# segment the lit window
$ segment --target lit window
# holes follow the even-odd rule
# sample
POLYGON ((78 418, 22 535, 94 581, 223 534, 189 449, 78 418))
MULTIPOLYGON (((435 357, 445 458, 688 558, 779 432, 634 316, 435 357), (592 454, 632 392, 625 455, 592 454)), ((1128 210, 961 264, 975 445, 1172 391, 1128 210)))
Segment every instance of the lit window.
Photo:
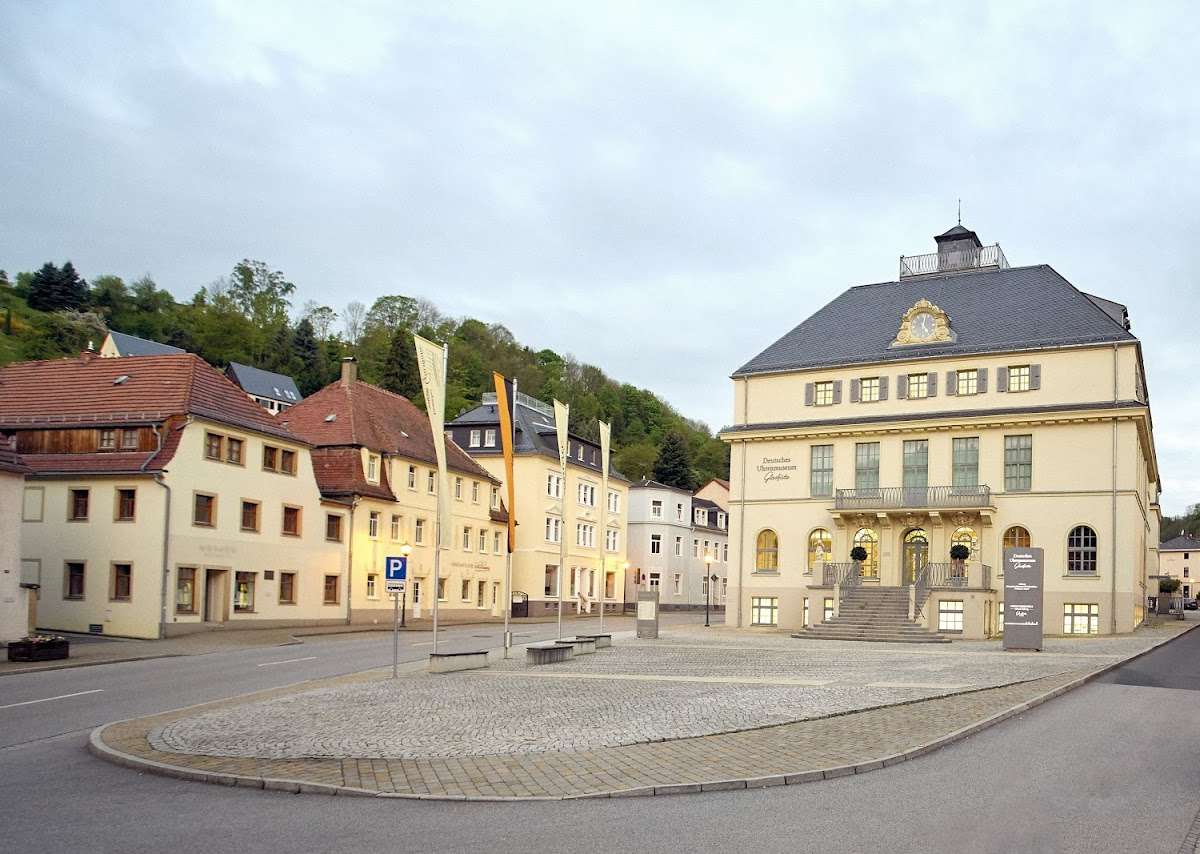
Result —
POLYGON ((862 528, 855 533, 853 540, 854 546, 863 548, 867 556, 862 562, 862 576, 874 578, 878 576, 879 568, 878 539, 872 529, 862 528))
POLYGON ((183 614, 195 613, 195 582, 196 568, 182 567, 177 570, 176 599, 175 607, 176 613, 183 614))
POLYGON ((773 626, 778 624, 778 597, 751 597, 751 625, 773 626))
POLYGON ((834 385, 832 381, 816 382, 813 387, 814 395, 814 405, 819 406, 823 406, 832 405, 834 401, 834 385))
POLYGON ((765 529, 758 534, 756 546, 756 558, 755 571, 777 571, 779 567, 778 556, 778 537, 775 531, 770 529, 765 529))
POLYGON ((1031 536, 1028 530, 1021 526, 1013 526, 1006 530, 1003 537, 1003 548, 1029 548, 1031 545, 1031 536))
POLYGON ((979 373, 977 369, 959 370, 956 377, 956 393, 961 396, 966 395, 975 395, 978 391, 978 383, 979 373))
POLYGON ((834 617, 834 599, 831 597, 824 597, 823 602, 823 622, 830 622, 834 617))
POLYGON ((808 552, 808 571, 812 573, 818 565, 828 561, 832 552, 832 540, 830 532, 823 528, 817 528, 810 533, 808 552))
POLYGON ((1063 634, 1099 634, 1099 605, 1092 603, 1065 603, 1064 607, 1063 634))
POLYGON ((255 581, 255 574, 250 572, 237 572, 235 578, 234 611, 253 611, 254 607, 255 581))
POLYGON ((374 573, 367 574, 366 585, 366 594, 368 598, 378 598, 377 587, 377 581, 378 575, 374 573))
POLYGON ((944 600, 939 602, 938 625, 938 631, 962 632, 963 628, 963 613, 964 603, 960 601, 948 601, 944 600))
POLYGON ((881 384, 879 376, 870 378, 863 378, 860 382, 860 402, 874 402, 880 400, 880 390, 881 384))

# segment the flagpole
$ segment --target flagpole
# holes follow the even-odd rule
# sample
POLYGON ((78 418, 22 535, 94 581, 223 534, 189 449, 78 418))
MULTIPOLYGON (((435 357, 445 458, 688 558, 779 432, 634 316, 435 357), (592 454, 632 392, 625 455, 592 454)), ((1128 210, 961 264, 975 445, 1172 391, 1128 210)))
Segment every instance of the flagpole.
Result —
MULTIPOLYGON (((512 640, 510 622, 512 598, 511 594, 512 544, 506 533, 505 579, 504 585, 505 591, 504 630, 503 640, 504 658, 509 658, 512 640)), ((511 441, 515 453, 515 440, 516 424, 515 411, 518 382, 514 376, 513 383, 513 411, 509 413, 511 441)), ((515 507, 507 507, 510 518, 515 511, 515 507)), ((497 393, 504 392, 501 387, 497 393)))
POLYGON ((567 484, 565 458, 561 458, 560 465, 560 471, 562 484, 561 488, 560 509, 560 566, 558 576, 557 592, 558 596, 557 609, 557 638, 561 639, 563 635, 562 629, 563 611, 563 587, 565 578, 567 554, 566 525, 566 502, 567 484))
MULTIPOLYGON (((439 477, 438 481, 435 530, 434 577, 434 596, 432 612, 432 654, 437 655, 438 649, 439 596, 440 580, 440 561, 442 549, 443 513, 443 508, 446 497, 442 494, 445 486, 445 478, 439 477)), ((443 343, 443 383, 448 382, 448 343, 443 343)))
POLYGON ((609 425, 601 421, 599 429, 602 446, 601 450, 602 458, 601 510, 600 517, 602 533, 604 538, 600 551, 600 562, 599 597, 600 605, 599 634, 604 634, 605 595, 606 591, 606 558, 605 551, 607 544, 608 491, 609 477, 609 448, 610 442, 609 425))

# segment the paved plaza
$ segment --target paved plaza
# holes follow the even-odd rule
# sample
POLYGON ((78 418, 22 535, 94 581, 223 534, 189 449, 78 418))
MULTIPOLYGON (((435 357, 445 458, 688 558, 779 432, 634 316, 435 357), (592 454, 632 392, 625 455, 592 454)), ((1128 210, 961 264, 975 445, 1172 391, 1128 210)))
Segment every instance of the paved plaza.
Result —
POLYGON ((413 671, 393 680, 386 671, 368 671, 118 724, 103 731, 98 747, 205 775, 281 780, 297 791, 304 785, 428 797, 564 797, 656 791, 768 780, 794 782, 882 766, 1078 683, 1092 674, 1151 648, 1194 624, 1169 623, 1111 639, 1052 639, 1043 653, 1005 653, 997 642, 961 643, 937 647, 825 642, 725 629, 678 627, 656 642, 618 636, 615 647, 553 665, 529 668, 521 657, 493 662, 487 670, 437 675, 413 671))

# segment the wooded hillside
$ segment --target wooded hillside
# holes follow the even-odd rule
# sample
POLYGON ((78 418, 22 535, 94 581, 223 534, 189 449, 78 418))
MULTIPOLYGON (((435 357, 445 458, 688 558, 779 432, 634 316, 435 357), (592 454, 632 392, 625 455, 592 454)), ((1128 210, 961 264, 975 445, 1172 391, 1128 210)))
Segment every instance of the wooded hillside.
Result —
POLYGON ((571 405, 571 430, 586 437, 598 439, 597 418, 612 422, 615 467, 631 478, 652 477, 662 448, 672 434, 682 441, 669 443, 672 486, 699 486, 712 477, 728 478, 728 449, 702 424, 686 418, 650 391, 616 381, 596 367, 551 350, 523 346, 504 326, 475 319, 446 317, 431 302, 402 295, 382 295, 369 306, 355 301, 339 308, 310 301, 298 308, 293 306, 294 284, 266 263, 246 259, 236 264, 230 274, 199 290, 189 302, 178 302, 146 275, 130 283, 107 273, 87 282, 69 261, 60 267, 49 262, 36 271, 18 273, 12 279, 0 269, 0 363, 76 355, 90 343, 97 348, 109 329, 181 347, 222 368, 232 360, 293 376, 305 395, 336 379, 342 356, 356 355, 362 378, 407 396, 423 406, 411 337, 413 331, 450 346, 447 415, 452 416, 477 404, 483 392, 491 390, 493 369, 518 380, 521 391, 547 401, 557 398, 571 405))

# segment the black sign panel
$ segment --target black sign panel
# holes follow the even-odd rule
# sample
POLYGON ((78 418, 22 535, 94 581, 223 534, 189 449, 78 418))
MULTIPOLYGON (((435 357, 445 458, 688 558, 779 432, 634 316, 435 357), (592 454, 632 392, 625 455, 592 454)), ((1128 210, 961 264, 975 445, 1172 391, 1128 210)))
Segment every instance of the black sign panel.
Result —
POLYGON ((1043 572, 1043 548, 1005 548, 1004 553, 1004 624, 1003 649, 1041 650, 1043 646, 1043 572))

